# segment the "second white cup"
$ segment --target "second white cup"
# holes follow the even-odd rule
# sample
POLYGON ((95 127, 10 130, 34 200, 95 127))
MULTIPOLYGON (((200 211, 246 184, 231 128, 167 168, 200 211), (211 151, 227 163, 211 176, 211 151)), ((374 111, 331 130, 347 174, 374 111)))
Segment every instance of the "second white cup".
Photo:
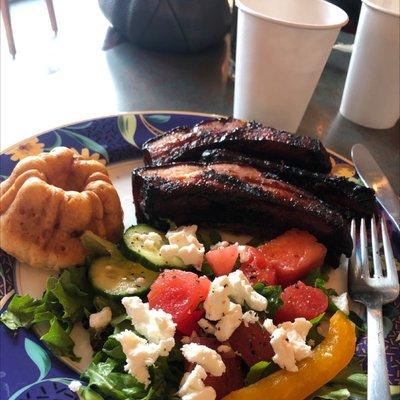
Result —
POLYGON ((299 125, 316 86, 341 27, 348 22, 347 14, 340 8, 322 0, 237 0, 238 15, 234 105, 234 118, 255 120, 278 129, 295 132, 299 125))
POLYGON ((400 0, 363 0, 354 46, 340 108, 340 113, 349 120, 363 126, 378 129, 385 129, 393 127, 400 116, 400 0))

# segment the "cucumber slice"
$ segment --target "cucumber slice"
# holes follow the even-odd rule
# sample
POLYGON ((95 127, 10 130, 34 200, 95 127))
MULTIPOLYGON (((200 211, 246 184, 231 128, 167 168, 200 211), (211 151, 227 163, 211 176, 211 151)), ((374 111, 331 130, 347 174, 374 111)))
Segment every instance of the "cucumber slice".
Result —
POLYGON ((99 292, 108 296, 119 297, 137 295, 146 292, 157 277, 158 274, 145 268, 141 265, 125 259, 117 259, 110 256, 105 256, 97 259, 93 261, 89 268, 89 279, 93 287, 99 292))
POLYGON ((190 267, 185 265, 180 258, 176 257, 171 261, 167 261, 160 253, 159 250, 161 246, 169 243, 163 233, 148 225, 144 224, 140 224, 131 227, 126 230, 123 236, 123 240, 121 246, 121 250, 126 257, 141 264, 147 268, 157 271, 168 268, 169 269, 185 269, 190 267), (140 235, 152 233, 151 232, 156 233, 161 236, 162 241, 151 247, 145 246, 145 239, 138 237, 140 235))
POLYGON ((86 230, 82 235, 80 239, 84 247, 90 250, 97 255, 108 256, 106 255, 121 257, 121 253, 120 252, 115 244, 104 239, 90 231, 86 230))

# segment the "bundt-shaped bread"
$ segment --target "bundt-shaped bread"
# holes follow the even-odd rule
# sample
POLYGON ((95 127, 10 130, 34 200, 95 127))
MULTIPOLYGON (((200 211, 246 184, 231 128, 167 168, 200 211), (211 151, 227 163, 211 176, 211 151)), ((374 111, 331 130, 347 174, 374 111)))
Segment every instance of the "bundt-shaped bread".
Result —
POLYGON ((0 216, 1 248, 21 261, 27 263, 33 267, 55 270, 83 263, 88 251, 80 243, 80 235, 87 229, 102 237, 114 242, 119 239, 123 229, 123 213, 118 195, 110 180, 106 168, 98 161, 84 159, 68 148, 58 147, 49 152, 25 158, 18 163, 9 178, 0 184, 0 216))

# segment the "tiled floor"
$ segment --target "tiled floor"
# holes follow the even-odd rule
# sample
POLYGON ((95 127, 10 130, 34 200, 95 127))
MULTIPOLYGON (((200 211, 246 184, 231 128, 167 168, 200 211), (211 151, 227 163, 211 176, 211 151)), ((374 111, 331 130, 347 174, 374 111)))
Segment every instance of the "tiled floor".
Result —
POLYGON ((115 96, 114 83, 110 76, 109 65, 106 54, 101 48, 109 25, 99 9, 96 0, 54 0, 59 29, 58 35, 54 38, 44 0, 22 0, 11 3, 11 15, 17 51, 14 61, 9 53, 3 26, 1 32, 1 148, 5 148, 28 134, 33 134, 69 122, 98 115, 111 113, 118 110, 115 96))
POLYGON ((14 61, 8 52, 3 26, 1 42, 1 148, 3 149, 28 135, 32 135, 64 124, 76 122, 80 120, 122 111, 167 109, 172 110, 193 110, 203 112, 232 113, 233 84, 227 81, 227 56, 226 47, 223 43, 203 53, 192 55, 156 53, 138 48, 126 42, 106 51, 102 49, 109 25, 100 10, 96 0, 53 0, 59 27, 58 36, 53 36, 44 0, 20 0, 12 3, 11 14, 15 35, 17 54, 14 61))

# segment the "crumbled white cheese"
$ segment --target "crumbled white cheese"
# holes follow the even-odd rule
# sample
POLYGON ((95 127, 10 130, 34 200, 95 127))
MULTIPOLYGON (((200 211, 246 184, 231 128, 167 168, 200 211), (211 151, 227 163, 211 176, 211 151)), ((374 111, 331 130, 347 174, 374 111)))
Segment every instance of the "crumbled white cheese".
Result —
POLYGON ((214 334, 217 339, 222 342, 228 340, 233 333, 241 323, 242 319, 242 310, 240 305, 230 302, 228 310, 224 315, 217 323, 215 326, 215 332, 214 334))
POLYGON ((331 299, 332 301, 338 309, 344 313, 344 314, 349 315, 349 304, 347 292, 344 292, 344 293, 338 296, 331 296, 331 299))
MULTIPOLYGON (((246 302, 248 306, 254 310, 261 311, 265 310, 267 306, 267 302, 266 298, 259 294, 253 289, 248 280, 240 269, 229 274, 218 277, 213 280, 209 293, 204 303, 205 319, 199 320, 199 325, 208 333, 212 333, 221 341, 227 340, 242 321, 242 313, 241 306, 246 302), (208 323, 206 319, 219 322, 214 326, 208 323), (231 303, 230 298, 234 301, 240 304, 231 303)), ((246 315, 246 321, 249 322, 248 318, 252 318, 251 314, 246 315)))
POLYGON ((206 318, 210 320, 215 321, 220 320, 224 314, 228 311, 230 302, 229 298, 230 290, 228 277, 224 275, 214 279, 211 284, 209 293, 204 303, 204 308, 206 312, 206 318))
POLYGON ((159 356, 167 356, 175 344, 174 338, 161 339, 158 343, 148 343, 145 339, 140 337, 130 330, 124 330, 115 336, 117 340, 121 343, 122 349, 127 359, 124 369, 139 381, 147 387, 150 383, 150 374, 147 368, 155 363, 159 356))
POLYGON ((75 393, 79 392, 82 387, 82 383, 81 382, 76 380, 72 380, 68 386, 68 387, 71 391, 75 393))
POLYGON ((232 245, 237 246, 240 262, 243 263, 247 262, 249 258, 249 254, 246 250, 246 246, 244 245, 239 245, 238 241, 232 244, 227 241, 220 241, 210 247, 210 250, 215 250, 228 247, 228 246, 232 245))
POLYGON ((150 343, 158 343, 163 339, 167 339, 173 337, 175 333, 176 324, 174 323, 171 315, 160 309, 149 309, 149 303, 143 303, 141 299, 137 296, 130 297, 125 297, 122 299, 122 303, 126 309, 127 315, 131 317, 133 327, 134 325, 136 331, 147 338, 150 343))
POLYGON ((299 371, 296 362, 308 357, 311 355, 312 351, 310 346, 306 344, 306 338, 312 324, 304 318, 296 318, 294 322, 284 322, 276 327, 273 323, 271 319, 266 319, 263 324, 265 329, 270 333, 271 337, 270 342, 275 354, 272 359, 277 364, 283 369, 293 372, 299 371))
POLYGON ((150 377, 148 367, 154 364, 158 357, 163 356, 167 356, 174 346, 175 342, 174 337, 176 324, 172 321, 172 316, 162 310, 149 309, 149 303, 143 303, 139 297, 135 296, 133 297, 123 297, 122 302, 128 315, 132 320, 132 324, 137 332, 144 336, 146 339, 140 337, 135 333, 129 330, 126 330, 116 335, 116 339, 121 343, 123 351, 126 356, 127 361, 124 369, 147 387, 150 383, 150 377))
POLYGON ((171 230, 167 232, 166 237, 170 244, 161 246, 160 250, 160 254, 169 262, 173 261, 174 257, 179 257, 185 265, 193 265, 196 269, 201 270, 201 266, 203 261, 205 249, 203 245, 198 240, 196 236, 197 225, 193 225, 189 226, 184 226, 180 227, 175 230, 171 230))
POLYGON ((228 353, 233 352, 232 348, 228 345, 220 345, 219 347, 218 345, 217 352, 220 353, 228 353))
POLYGON ((218 352, 206 346, 195 343, 188 344, 184 344, 181 349, 183 355, 187 361, 198 364, 204 368, 204 370, 214 376, 221 376, 226 370, 225 365, 221 357, 218 352))
POLYGON ((109 306, 105 307, 100 311, 96 313, 91 314, 89 317, 89 326, 94 329, 97 330, 101 330, 105 328, 111 321, 112 317, 112 312, 109 306))
POLYGON ((162 238, 158 233, 154 232, 151 232, 147 233, 135 233, 131 236, 133 240, 138 240, 142 242, 145 249, 150 250, 160 247, 162 243, 162 238))
POLYGON ((210 386, 205 386, 204 381, 207 376, 206 372, 200 365, 196 365, 196 367, 189 373, 185 373, 180 384, 180 388, 178 392, 179 397, 183 400, 216 400, 216 394, 215 389, 210 386))
POLYGON ((215 331, 216 329, 214 325, 204 318, 202 318, 198 321, 198 325, 208 334, 212 334, 215 335, 215 331))
POLYGON ((243 320, 245 326, 248 327, 250 323, 251 324, 255 323, 259 321, 259 317, 255 311, 251 310, 249 310, 243 314, 242 320, 243 320))
POLYGON ((210 247, 210 250, 216 250, 230 246, 230 243, 227 241, 222 241, 218 242, 210 247))
POLYGON ((242 245, 238 245, 238 251, 239 255, 240 263, 244 263, 248 261, 249 259, 249 253, 250 252, 246 251, 246 246, 242 245))
POLYGON ((229 284, 230 288, 229 294, 232 299, 236 302, 242 305, 246 302, 249 307, 254 310, 259 311, 264 311, 267 306, 267 299, 263 296, 254 290, 247 278, 244 274, 242 270, 236 270, 228 275, 229 284))

